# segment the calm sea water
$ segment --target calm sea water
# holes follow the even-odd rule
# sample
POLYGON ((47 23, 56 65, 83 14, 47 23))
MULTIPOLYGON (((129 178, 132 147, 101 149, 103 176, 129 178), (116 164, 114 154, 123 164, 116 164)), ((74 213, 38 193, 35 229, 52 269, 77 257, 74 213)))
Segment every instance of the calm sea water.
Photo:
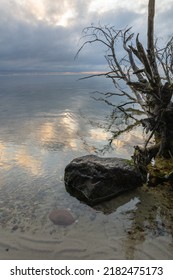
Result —
POLYGON ((113 122, 112 107, 91 98, 93 91, 113 91, 110 81, 99 78, 79 81, 77 76, 73 75, 12 75, 10 76, 0 76, 0 208, 1 235, 0 248, 0 258, 52 258, 66 259, 81 258, 85 259, 142 258, 173 258, 173 253, 171 221, 172 217, 172 201, 161 191, 157 194, 151 190, 151 195, 145 190, 136 190, 105 203, 93 209, 72 197, 66 192, 63 180, 64 168, 73 158, 91 153, 103 156, 116 156, 130 158, 135 144, 140 144, 143 140, 143 136, 136 130, 112 141, 113 150, 109 145, 109 140, 112 135, 113 126, 109 124, 113 122), (78 222, 68 227, 54 226, 47 216, 55 208, 69 209, 78 222), (152 208, 156 198, 158 202, 158 207, 152 208), (165 201, 163 207, 161 202, 165 201))

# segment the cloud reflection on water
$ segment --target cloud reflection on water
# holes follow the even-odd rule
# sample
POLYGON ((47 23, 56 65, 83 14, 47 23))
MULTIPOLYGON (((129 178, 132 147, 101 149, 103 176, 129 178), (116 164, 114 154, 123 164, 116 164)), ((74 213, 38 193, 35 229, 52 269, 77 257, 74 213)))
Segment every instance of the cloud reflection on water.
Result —
MULTIPOLYGON (((46 117, 43 119, 39 119, 35 118, 28 126, 28 122, 21 121, 23 130, 19 129, 20 123, 18 120, 17 126, 12 131, 13 135, 10 136, 10 126, 9 128, 9 132, 6 139, 0 143, 0 152, 1 162, 0 164, 3 169, 10 169, 15 164, 25 169, 34 176, 38 176, 45 172, 42 169, 42 162, 46 161, 48 154, 43 152, 50 150, 64 152, 69 150, 79 154, 83 151, 83 154, 99 152, 96 151, 107 145, 109 140, 111 137, 111 132, 103 128, 97 127, 97 123, 93 128, 85 119, 81 119, 75 114, 69 110, 51 118, 46 117), (8 142, 10 138, 13 139, 13 143, 8 142), (12 149, 8 147, 13 146, 12 149)), ((113 156, 128 157, 132 154, 134 144, 137 142, 138 144, 143 142, 143 138, 137 129, 130 133, 126 133, 117 138, 113 139, 111 146, 113 156)), ((103 153, 106 157, 111 152, 107 150, 107 152, 103 153)))
POLYGON ((41 168, 41 164, 40 160, 35 158, 34 156, 30 155, 26 148, 23 148, 17 152, 16 155, 16 161, 17 165, 18 165, 23 168, 30 172, 33 176, 37 176, 41 174, 42 172, 41 168))
POLYGON ((37 134, 37 140, 44 148, 56 150, 61 150, 68 149, 77 150, 78 148, 77 131, 79 130, 79 126, 77 121, 74 116, 70 113, 64 112, 64 113, 58 116, 52 120, 50 121, 46 121, 45 123, 41 123, 38 127, 36 134, 37 134))

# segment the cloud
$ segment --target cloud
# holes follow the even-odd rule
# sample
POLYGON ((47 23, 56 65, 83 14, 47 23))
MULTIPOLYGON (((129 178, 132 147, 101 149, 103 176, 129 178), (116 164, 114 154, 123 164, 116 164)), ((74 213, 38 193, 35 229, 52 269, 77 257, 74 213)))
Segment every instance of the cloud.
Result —
POLYGON ((161 37, 166 40, 169 37, 173 35, 172 26, 173 18, 172 20, 173 10, 173 4, 172 0, 167 0, 167 1, 166 5, 161 5, 161 3, 158 4, 160 4, 157 10, 156 11, 155 27, 156 35, 159 37, 161 37))
MULTIPOLYGON (((12 62, 19 67, 24 67, 30 61, 32 66, 32 62, 35 61, 35 66, 41 70, 41 63, 47 64, 47 68, 53 64, 53 67, 64 61, 66 63, 74 57, 74 51, 72 43, 72 39, 71 34, 69 30, 62 27, 56 27, 44 24, 39 22, 33 26, 27 23, 22 22, 22 23, 17 22, 11 27, 7 26, 8 32, 1 37, 0 44, 0 54, 1 66, 6 64, 12 62)), ((1 34, 4 33, 0 29, 1 34)))
MULTIPOLYGON (((146 37, 147 11, 147 1, 136 0, 134 9, 134 1, 130 0, 119 1, 115 0, 109 0, 105 1, 101 0, 90 0, 86 1, 80 0, 75 0, 71 1, 67 0, 56 1, 46 0, 19 0, 0 0, 0 59, 1 63, 0 70, 24 71, 76 71, 101 70, 105 65, 103 49, 97 45, 93 48, 88 47, 82 54, 79 61, 74 61, 74 57, 80 45, 78 44, 82 29, 92 23, 114 25, 118 28, 122 28, 126 26, 134 26, 133 30, 140 33, 141 38, 146 37)), ((168 0, 161 4, 159 2, 157 9, 158 15, 156 19, 157 27, 156 29, 160 35, 164 33, 171 33, 166 26, 171 25, 173 4, 168 0), (166 7, 166 2, 169 2, 169 11, 166 7)))

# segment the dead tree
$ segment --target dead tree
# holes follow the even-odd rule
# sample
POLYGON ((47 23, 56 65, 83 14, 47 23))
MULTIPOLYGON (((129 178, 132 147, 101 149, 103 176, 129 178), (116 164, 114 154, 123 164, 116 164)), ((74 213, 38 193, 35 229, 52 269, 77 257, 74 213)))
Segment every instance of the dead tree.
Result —
POLYGON ((147 44, 147 48, 144 47, 139 38, 139 34, 135 35, 132 31, 132 27, 118 30, 113 26, 93 26, 88 27, 83 30, 84 36, 83 35, 84 42, 77 54, 88 44, 100 43, 106 47, 106 53, 105 57, 107 61, 110 71, 98 75, 94 75, 84 78, 89 78, 95 76, 104 76, 111 79, 117 91, 113 93, 107 92, 102 99, 108 103, 108 97, 116 96, 120 96, 124 98, 124 103, 120 104, 114 104, 115 108, 124 114, 127 119, 131 119, 134 123, 139 121, 136 117, 136 113, 140 113, 146 117, 139 119, 148 134, 148 138, 143 149, 135 147, 134 159, 138 164, 142 164, 141 161, 146 165, 150 162, 153 157, 160 156, 167 158, 173 157, 173 104, 171 100, 173 92, 173 37, 169 39, 163 48, 159 48, 158 40, 154 40, 154 26, 155 0, 149 0, 148 7, 148 21, 147 44), (150 141, 152 137, 155 137, 155 145, 151 146, 150 141), (125 86, 127 90, 124 90, 125 86))

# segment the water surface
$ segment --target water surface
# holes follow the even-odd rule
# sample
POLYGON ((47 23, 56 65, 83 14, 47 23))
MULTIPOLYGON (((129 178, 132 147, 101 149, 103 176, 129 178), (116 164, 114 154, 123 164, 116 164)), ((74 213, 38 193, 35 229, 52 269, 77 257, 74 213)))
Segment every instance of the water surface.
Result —
POLYGON ((133 152, 133 146, 144 141, 143 136, 139 132, 138 128, 131 133, 127 133, 112 142, 113 150, 108 143, 112 134, 109 125, 112 120, 112 107, 101 102, 95 101, 91 98, 91 92, 98 90, 103 91, 112 90, 109 80, 98 79, 78 81, 79 77, 72 75, 10 75, 8 76, 0 76, 0 208, 0 259, 7 259, 132 259, 173 259, 173 252, 172 233, 173 207, 172 192, 162 187, 155 189, 141 188, 99 205, 94 209, 80 202, 66 192, 63 180, 65 166, 75 157, 92 153, 104 156, 116 156, 130 158, 133 152), (69 226, 56 226, 48 218, 49 213, 56 208, 70 209, 77 222, 69 226))

